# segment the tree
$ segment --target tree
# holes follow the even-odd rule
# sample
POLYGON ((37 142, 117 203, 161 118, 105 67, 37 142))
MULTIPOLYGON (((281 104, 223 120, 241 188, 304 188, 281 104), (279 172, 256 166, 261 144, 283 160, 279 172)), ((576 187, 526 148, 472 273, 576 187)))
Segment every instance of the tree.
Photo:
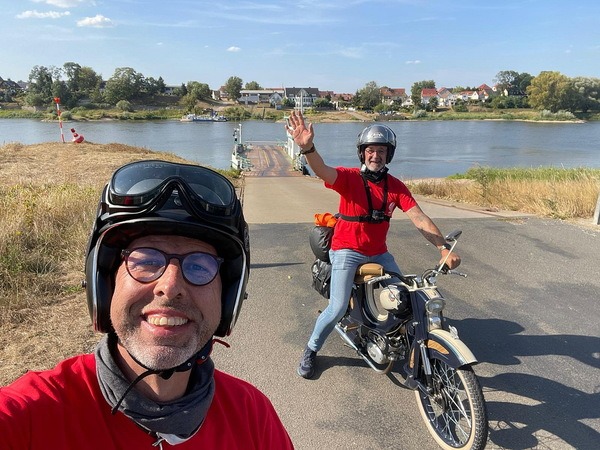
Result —
POLYGON ((494 80, 501 92, 513 86, 514 86, 515 81, 519 75, 518 72, 510 70, 504 70, 506 71, 501 71, 497 73, 496 77, 494 80))
POLYGON ((29 84, 28 93, 25 99, 26 103, 33 106, 41 106, 44 104, 51 104, 53 98, 52 91, 53 75, 52 70, 44 66, 39 66, 35 65, 32 69, 29 76, 29 84))
POLYGON ((115 104, 120 100, 131 100, 137 97, 142 91, 144 84, 144 78, 142 74, 137 72, 133 69, 128 67, 116 68, 113 76, 107 80, 104 94, 105 98, 108 103, 115 104))
POLYGON ((571 79, 573 90, 572 112, 573 111, 579 110, 583 112, 594 111, 600 110, 600 79, 596 78, 582 77, 578 77, 571 79))
POLYGON ((189 93, 181 97, 180 101, 179 99, 179 104, 188 112, 196 111, 195 110, 195 106, 197 102, 197 99, 193 94, 189 93))
POLYGON ((252 81, 245 84, 245 89, 248 90, 261 90, 262 88, 259 83, 255 81, 252 81))
POLYGON ((236 76, 231 76, 227 81, 225 85, 225 91, 230 99, 236 101, 240 98, 240 94, 242 87, 242 79, 236 76))
POLYGON ((504 91, 511 92, 511 88, 521 93, 525 93, 533 78, 533 76, 525 72, 519 73, 515 71, 507 70, 507 71, 499 71, 494 80, 495 81, 500 92, 504 94, 504 91))
POLYGON ((423 106, 422 105, 421 100, 421 96, 422 90, 426 88, 431 89, 435 89, 435 82, 432 80, 425 80, 413 83, 411 90, 411 99, 413 103, 415 111, 423 106))
POLYGON ((68 62, 63 65, 63 72, 66 77, 66 86, 68 90, 71 101, 71 106, 75 106, 79 100, 83 98, 100 99, 100 86, 102 81, 102 77, 89 67, 83 66, 73 62, 68 62))
POLYGON ((355 97, 355 105, 363 109, 367 110, 371 110, 376 106, 381 103, 382 97, 381 92, 379 87, 375 81, 370 82, 366 83, 365 87, 357 91, 355 97))
POLYGON ((313 106, 319 108, 329 108, 329 109, 333 108, 333 104, 328 99, 324 98, 319 98, 314 101, 313 106))
POLYGON ((540 110, 548 110, 555 113, 561 110, 571 110, 570 97, 572 100, 574 91, 573 86, 568 77, 556 71, 543 71, 536 77, 531 82, 527 90, 530 105, 534 108, 540 110))
POLYGON ((207 83, 202 83, 195 81, 189 81, 186 88, 187 93, 193 97, 197 100, 207 100, 211 98, 211 92, 210 88, 207 83))

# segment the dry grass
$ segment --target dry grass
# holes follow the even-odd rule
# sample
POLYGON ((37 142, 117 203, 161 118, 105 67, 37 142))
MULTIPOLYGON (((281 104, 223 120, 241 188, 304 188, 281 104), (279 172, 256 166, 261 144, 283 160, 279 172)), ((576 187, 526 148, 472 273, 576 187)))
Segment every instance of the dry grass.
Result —
MULTIPOLYGON (((564 169, 565 176, 556 176, 555 171, 544 179, 527 178, 510 176, 512 169, 506 169, 506 175, 498 177, 494 176, 488 177, 484 175, 485 171, 473 179, 437 179, 406 182, 413 193, 481 206, 491 210, 519 211, 545 217, 563 219, 587 219, 593 216, 600 191, 600 170, 578 169, 564 169)), ((543 173, 544 169, 540 169, 537 174, 543 173)))
POLYGON ((135 160, 157 158, 175 161, 184 161, 172 154, 160 153, 118 144, 76 144, 48 143, 29 146, 10 144, 0 147, 0 265, 0 385, 4 385, 28 370, 37 370, 50 367, 63 358, 91 350, 98 338, 91 329, 84 292, 82 288, 84 251, 102 187, 114 170, 124 164, 135 160))

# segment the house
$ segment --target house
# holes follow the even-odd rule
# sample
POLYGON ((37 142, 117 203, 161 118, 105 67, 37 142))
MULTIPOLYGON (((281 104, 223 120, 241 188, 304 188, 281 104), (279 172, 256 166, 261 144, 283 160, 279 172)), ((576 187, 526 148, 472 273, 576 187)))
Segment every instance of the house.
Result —
POLYGON ((443 87, 437 90, 437 94, 439 101, 439 106, 444 107, 451 107, 455 104, 456 100, 456 95, 448 88, 443 87))
POLYGON ((340 109, 344 108, 353 101, 354 97, 354 94, 346 93, 334 93, 331 98, 331 101, 335 108, 336 109, 340 109))
POLYGON ((486 84, 485 83, 481 85, 477 88, 479 95, 479 96, 482 101, 487 101, 495 94, 495 90, 486 84))
POLYGON ((319 90, 316 88, 300 88, 292 87, 290 88, 284 88, 284 98, 288 98, 294 101, 296 108, 305 107, 311 107, 316 99, 319 98, 319 90))
POLYGON ((479 101, 480 99, 479 94, 477 91, 473 90, 465 90, 457 94, 457 99, 459 99, 465 102, 474 101, 479 101))
POLYGON ((166 85, 163 94, 166 95, 175 95, 175 94, 179 88, 180 90, 181 86, 179 85, 166 85))
POLYGON ((238 98, 238 102, 246 105, 251 104, 268 103, 274 106, 282 103, 284 90, 281 88, 276 88, 274 89, 266 89, 254 90, 244 89, 240 91, 240 97, 238 98))
POLYGON ((438 96, 437 90, 434 88, 423 88, 421 92, 421 103, 427 105, 430 101, 433 98, 437 98, 438 96))
POLYGON ((4 96, 7 94, 11 96, 17 93, 22 91, 23 89, 19 84, 9 79, 5 80, 0 76, 0 95, 4 96))
POLYGON ((401 105, 408 99, 405 88, 393 88, 381 87, 380 91, 382 98, 382 103, 389 105, 394 105, 392 104, 401 105))

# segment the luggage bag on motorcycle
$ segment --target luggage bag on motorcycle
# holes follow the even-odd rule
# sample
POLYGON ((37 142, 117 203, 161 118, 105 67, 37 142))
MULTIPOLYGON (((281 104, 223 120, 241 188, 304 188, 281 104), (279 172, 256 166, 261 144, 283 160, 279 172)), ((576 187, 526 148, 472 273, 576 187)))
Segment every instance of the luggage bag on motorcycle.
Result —
POLYGON ((331 272, 332 266, 329 262, 325 262, 317 258, 312 265, 311 269, 312 273, 312 285, 315 290, 326 299, 329 299, 330 295, 330 288, 331 272))
POLYGON ((323 214, 315 214, 315 226, 311 231, 309 238, 309 242, 312 250, 316 258, 311 268, 312 278, 312 286, 318 293, 329 300, 330 292, 331 266, 329 256, 329 252, 335 224, 337 219, 330 213, 323 214))

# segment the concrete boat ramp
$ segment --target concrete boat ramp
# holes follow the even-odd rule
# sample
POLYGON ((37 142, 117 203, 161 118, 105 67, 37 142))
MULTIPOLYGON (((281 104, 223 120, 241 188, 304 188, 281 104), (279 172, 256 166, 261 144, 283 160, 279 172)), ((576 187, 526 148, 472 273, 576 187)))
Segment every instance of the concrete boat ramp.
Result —
MULTIPOLYGON (((314 223, 314 214, 327 212, 336 213, 338 208, 339 198, 337 193, 325 187, 320 179, 302 174, 300 170, 294 170, 291 158, 285 150, 283 145, 275 142, 259 142, 251 144, 245 154, 249 163, 249 170, 243 171, 244 181, 241 194, 245 217, 248 223, 314 223)), ((415 197, 423 210, 432 218, 483 218, 492 216, 508 218, 528 216, 520 212, 502 211, 488 211, 483 208, 416 195, 415 197)), ((397 210, 393 219, 408 220, 408 216, 397 210)))

